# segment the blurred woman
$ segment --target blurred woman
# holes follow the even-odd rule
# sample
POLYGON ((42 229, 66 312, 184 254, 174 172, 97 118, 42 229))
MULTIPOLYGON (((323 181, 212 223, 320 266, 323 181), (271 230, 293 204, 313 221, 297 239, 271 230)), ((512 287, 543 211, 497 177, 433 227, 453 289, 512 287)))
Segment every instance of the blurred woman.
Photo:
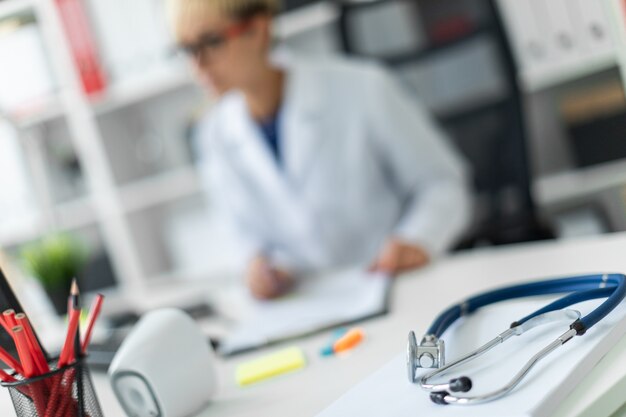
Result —
POLYGON ((449 248, 459 236, 468 221, 469 204, 464 164, 422 107, 402 90, 390 74, 377 64, 338 57, 308 57, 273 48, 272 20, 278 9, 277 0, 168 0, 171 25, 180 48, 188 53, 200 82, 220 99, 202 124, 199 140, 202 172, 212 186, 213 200, 222 203, 246 246, 241 248, 249 260, 247 282, 252 293, 259 298, 271 298, 287 292, 295 274, 359 263, 392 275, 422 266, 449 248))

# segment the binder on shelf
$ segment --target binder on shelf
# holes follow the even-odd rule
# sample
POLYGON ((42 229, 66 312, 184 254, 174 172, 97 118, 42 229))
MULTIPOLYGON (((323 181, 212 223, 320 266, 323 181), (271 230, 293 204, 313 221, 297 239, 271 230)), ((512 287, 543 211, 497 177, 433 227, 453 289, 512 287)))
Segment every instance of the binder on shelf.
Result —
POLYGON ((534 67, 542 65, 546 63, 548 59, 548 55, 547 46, 545 40, 545 27, 536 19, 535 12, 533 5, 537 1, 500 0, 498 4, 510 37, 511 37, 519 67, 524 71, 531 71, 534 67))
POLYGON ((0 116, 0 188, 2 192, 2 198, 0 198, 0 246, 13 236, 26 234, 39 218, 39 212, 28 170, 28 166, 21 149, 19 136, 15 128, 0 116))
POLYGON ((4 20, 0 25, 0 111, 16 116, 23 116, 34 112, 44 107, 46 102, 53 96, 56 88, 56 82, 50 69, 38 25, 32 17, 22 17, 4 20))
POLYGON ((536 8, 535 13, 536 16, 545 16, 547 23, 548 29, 545 35, 549 49, 548 51, 554 58, 556 66, 564 62, 580 55, 580 30, 575 30, 572 19, 573 7, 571 0, 542 0, 533 2, 532 6, 536 8))
POLYGON ((96 45, 92 34, 89 29, 89 25, 86 13, 81 0, 55 0, 66 34, 71 51, 81 79, 83 90, 88 96, 96 95, 104 90, 106 85, 104 74, 98 58, 96 45))
POLYGON ((586 51, 593 54, 611 51, 613 47, 609 26, 608 17, 603 7, 602 3, 595 0, 577 0, 582 26, 580 31, 581 35, 581 40, 586 51))
POLYGON ((174 43, 167 26, 166 15, 162 1, 146 0, 108 0, 104 1, 96 0, 84 0, 87 7, 91 12, 94 33, 101 48, 101 57, 111 84, 117 85, 128 81, 134 83, 138 80, 143 81, 147 74, 157 74, 169 69, 175 69, 179 62, 171 53, 171 48, 174 43))

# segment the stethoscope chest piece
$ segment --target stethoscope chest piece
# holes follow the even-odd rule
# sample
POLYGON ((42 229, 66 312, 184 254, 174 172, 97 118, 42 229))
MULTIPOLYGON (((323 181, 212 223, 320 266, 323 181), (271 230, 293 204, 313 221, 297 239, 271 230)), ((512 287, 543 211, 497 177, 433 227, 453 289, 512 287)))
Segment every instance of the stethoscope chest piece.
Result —
POLYGON ((408 378, 410 383, 414 383, 416 378, 417 360, 416 352, 417 350, 417 345, 415 333, 412 331, 410 331, 408 337, 407 349, 406 356, 406 365, 408 373, 408 378))
POLYGON ((406 362, 407 362, 408 379, 411 383, 415 382, 416 376, 416 371, 418 368, 429 369, 436 369, 445 366, 445 350, 444 341, 433 335, 425 335, 418 346, 414 331, 410 331, 408 337, 406 362))

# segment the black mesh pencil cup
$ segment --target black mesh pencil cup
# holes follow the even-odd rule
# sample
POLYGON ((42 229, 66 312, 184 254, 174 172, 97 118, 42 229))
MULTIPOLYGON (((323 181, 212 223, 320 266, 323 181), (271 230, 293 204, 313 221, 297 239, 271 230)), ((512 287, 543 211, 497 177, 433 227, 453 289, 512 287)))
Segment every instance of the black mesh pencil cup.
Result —
POLYGON ((56 360, 49 363, 51 371, 43 375, 27 379, 22 379, 16 375, 17 382, 2 382, 1 385, 9 390, 17 417, 104 417, 98 402, 88 369, 82 357, 79 361, 56 370, 56 360))

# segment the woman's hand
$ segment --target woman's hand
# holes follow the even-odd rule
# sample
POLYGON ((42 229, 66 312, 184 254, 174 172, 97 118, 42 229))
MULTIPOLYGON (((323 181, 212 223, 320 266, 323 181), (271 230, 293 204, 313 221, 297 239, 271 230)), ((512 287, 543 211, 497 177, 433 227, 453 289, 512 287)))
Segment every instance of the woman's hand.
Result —
POLYGON ((270 299, 278 297, 288 292, 293 285, 293 277, 286 271, 273 267, 266 257, 259 255, 252 259, 248 267, 246 281, 248 287, 252 295, 258 299, 270 299))
POLYGON ((422 267, 429 263, 429 258, 428 254, 423 248, 418 245, 412 244, 397 238, 390 238, 383 247, 377 258, 370 267, 370 271, 384 272, 393 276, 415 269, 422 267))

